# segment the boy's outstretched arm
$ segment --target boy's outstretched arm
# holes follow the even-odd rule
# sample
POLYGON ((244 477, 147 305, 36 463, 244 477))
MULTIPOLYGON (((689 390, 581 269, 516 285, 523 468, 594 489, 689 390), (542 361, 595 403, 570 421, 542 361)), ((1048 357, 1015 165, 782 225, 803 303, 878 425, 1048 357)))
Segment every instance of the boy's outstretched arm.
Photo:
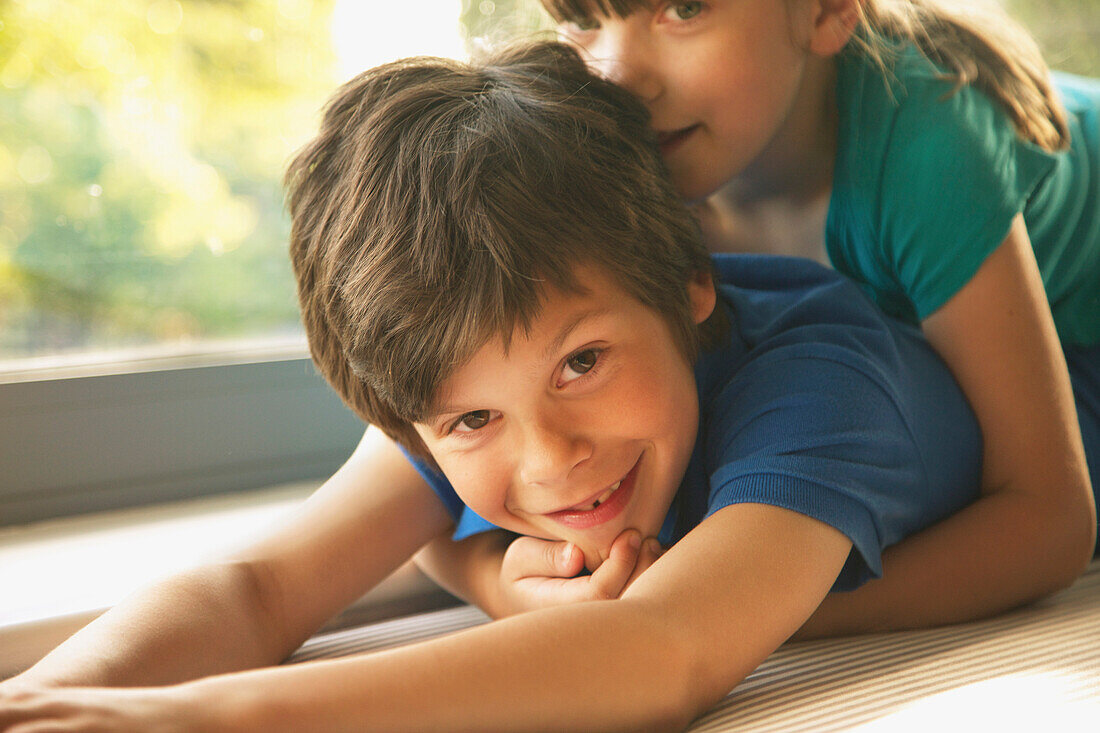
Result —
POLYGON ((75 717, 93 709, 103 718, 126 716, 121 724, 104 726, 109 730, 135 730, 165 709, 182 716, 178 730, 314 730, 322 719, 328 731, 475 729, 512 730, 623 730, 680 729, 727 693, 800 625, 828 591, 850 550, 850 541, 834 529, 789 510, 754 503, 725 507, 699 525, 633 584, 621 600, 547 608, 416 645, 354 658, 225 675, 175 687, 132 691, 145 698, 121 704, 112 690, 61 690, 4 707, 0 729, 19 720, 75 717), (66 714, 65 694, 79 699, 79 707, 66 714))
POLYGON ((0 691, 62 686, 130 686, 171 684, 213 674, 278 663, 330 617, 382 579, 430 537, 451 522, 442 505, 395 446, 378 431, 370 429, 349 461, 295 512, 294 517, 260 541, 225 558, 171 577, 130 597, 65 642, 28 671, 0 685, 0 691))

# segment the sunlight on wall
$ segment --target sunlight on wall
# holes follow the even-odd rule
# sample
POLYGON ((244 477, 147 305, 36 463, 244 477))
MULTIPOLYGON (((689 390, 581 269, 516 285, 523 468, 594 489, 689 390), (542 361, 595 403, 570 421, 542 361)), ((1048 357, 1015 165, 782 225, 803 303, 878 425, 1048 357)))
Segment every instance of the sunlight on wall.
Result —
POLYGON ((433 55, 460 59, 466 56, 460 31, 459 18, 461 7, 461 0, 419 0, 416 4, 398 2, 378 3, 359 0, 338 0, 334 7, 332 23, 332 41, 340 63, 339 73, 341 82, 368 68, 400 58, 417 55, 433 55))

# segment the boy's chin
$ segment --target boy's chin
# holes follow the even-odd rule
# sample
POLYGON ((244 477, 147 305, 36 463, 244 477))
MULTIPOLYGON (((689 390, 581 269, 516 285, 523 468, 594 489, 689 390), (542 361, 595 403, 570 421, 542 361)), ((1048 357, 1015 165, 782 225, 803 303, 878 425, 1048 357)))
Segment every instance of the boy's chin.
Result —
POLYGON ((585 559, 585 566, 589 572, 594 572, 609 558, 614 538, 602 544, 596 543, 590 541, 587 542, 573 541, 581 550, 585 559))

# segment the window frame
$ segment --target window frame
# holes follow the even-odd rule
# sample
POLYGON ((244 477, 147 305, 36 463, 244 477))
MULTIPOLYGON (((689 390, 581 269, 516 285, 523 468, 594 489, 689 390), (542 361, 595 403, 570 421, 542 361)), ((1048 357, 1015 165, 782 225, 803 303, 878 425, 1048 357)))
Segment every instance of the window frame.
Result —
POLYGON ((365 426, 337 397, 299 346, 122 362, 91 367, 4 372, 0 379, 0 527, 66 516, 262 488, 290 482, 328 477, 345 461, 361 438, 365 426))

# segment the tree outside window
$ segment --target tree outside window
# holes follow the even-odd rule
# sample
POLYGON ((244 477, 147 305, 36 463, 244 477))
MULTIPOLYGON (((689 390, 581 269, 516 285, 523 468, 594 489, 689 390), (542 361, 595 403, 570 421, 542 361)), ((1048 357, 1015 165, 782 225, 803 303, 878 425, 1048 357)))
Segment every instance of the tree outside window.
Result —
MULTIPOLYGON (((452 49, 473 48, 490 40, 544 33, 551 26, 535 0, 442 0, 384 4, 359 0, 0 0, 0 365, 29 357, 260 338, 301 340, 293 283, 285 251, 289 224, 283 209, 281 175, 291 153, 315 131, 318 109, 337 83, 358 67, 433 49, 418 47, 429 23, 454 34, 452 49), (397 44, 387 58, 381 43, 396 38, 410 38, 407 51, 397 44)), ((1050 0, 1042 4, 1005 0, 1035 32, 1055 67, 1100 76, 1100 6, 1093 0, 1050 0)))

